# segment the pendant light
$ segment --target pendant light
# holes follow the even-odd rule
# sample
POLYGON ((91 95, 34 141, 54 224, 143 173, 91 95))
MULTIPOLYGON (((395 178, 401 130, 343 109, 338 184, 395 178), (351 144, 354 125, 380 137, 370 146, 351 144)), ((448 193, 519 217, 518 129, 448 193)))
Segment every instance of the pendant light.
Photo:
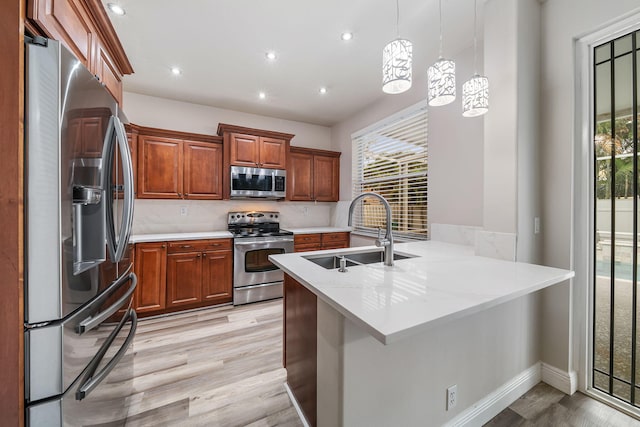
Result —
POLYGON ((471 79, 465 82, 462 87, 463 95, 462 105, 464 117, 476 117, 484 114, 488 112, 489 83, 487 78, 477 73, 477 0, 474 0, 474 74, 471 79))
POLYGON ((428 81, 428 104, 431 106, 440 106, 448 104, 454 101, 456 96, 455 69, 455 62, 443 58, 442 53, 442 0, 439 0, 440 41, 440 45, 439 60, 427 69, 428 81))
POLYGON ((410 88, 412 83, 412 43, 408 40, 399 38, 399 0, 396 0, 396 39, 387 44, 383 50, 383 83, 382 88, 383 92, 391 94, 398 94, 404 92, 410 88))

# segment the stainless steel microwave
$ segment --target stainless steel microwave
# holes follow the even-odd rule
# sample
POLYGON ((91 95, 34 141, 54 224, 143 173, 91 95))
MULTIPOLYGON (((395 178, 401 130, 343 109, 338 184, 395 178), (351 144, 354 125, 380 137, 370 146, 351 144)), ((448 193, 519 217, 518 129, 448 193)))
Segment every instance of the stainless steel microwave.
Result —
POLYGON ((231 166, 231 185, 230 198, 258 198, 281 199, 285 198, 286 194, 286 171, 279 169, 271 169, 231 166))

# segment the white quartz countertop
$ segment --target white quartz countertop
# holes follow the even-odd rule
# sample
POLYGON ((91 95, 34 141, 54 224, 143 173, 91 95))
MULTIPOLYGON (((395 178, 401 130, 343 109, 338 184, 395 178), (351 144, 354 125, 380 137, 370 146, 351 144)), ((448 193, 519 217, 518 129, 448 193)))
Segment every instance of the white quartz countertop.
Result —
POLYGON ((353 228, 349 227, 333 227, 326 226, 322 227, 313 227, 297 228, 283 227, 284 229, 292 232, 295 234, 307 234, 322 233, 345 232, 351 232, 353 228))
POLYGON ((174 233, 152 234, 142 234, 132 235, 130 238, 130 243, 155 242, 167 241, 188 240, 214 239, 219 238, 232 238, 233 236, 229 231, 213 231, 211 232, 194 232, 174 233))
POLYGON ((395 244, 395 252, 418 255, 414 258, 397 260, 391 268, 380 263, 348 267, 348 272, 340 273, 337 269, 329 270, 315 264, 303 257, 334 253, 344 255, 376 247, 318 251, 311 253, 298 253, 271 255, 269 259, 348 319, 359 325, 384 344, 388 344, 446 322, 472 314, 561 282, 575 276, 572 271, 530 264, 499 260, 474 255, 472 247, 463 246, 434 241, 395 244))

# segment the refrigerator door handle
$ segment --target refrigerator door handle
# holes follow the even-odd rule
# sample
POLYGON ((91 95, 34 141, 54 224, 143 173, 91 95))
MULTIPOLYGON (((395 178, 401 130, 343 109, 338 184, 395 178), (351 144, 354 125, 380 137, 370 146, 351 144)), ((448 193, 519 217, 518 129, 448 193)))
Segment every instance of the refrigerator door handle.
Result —
POLYGON ((118 186, 114 186, 113 177, 114 169, 113 164, 114 154, 114 149, 113 145, 109 147, 111 149, 105 151, 107 157, 105 160, 105 182, 104 187, 107 192, 107 205, 106 210, 107 232, 107 238, 111 260, 114 264, 120 262, 125 252, 131 232, 133 219, 133 207, 135 195, 133 185, 133 169, 131 155, 129 151, 126 135, 123 124, 116 116, 112 116, 109 122, 107 134, 109 144, 113 144, 115 133, 115 146, 118 150, 122 159, 124 196, 124 201, 122 217, 122 225, 116 239, 115 221, 113 213, 114 197, 114 190, 121 188, 118 186))
MULTIPOLYGON (((106 310, 102 311, 95 317, 91 316, 79 323, 76 327, 76 331, 78 334, 82 334, 91 330, 115 313, 119 308, 123 306, 127 299, 129 299, 133 293, 137 285, 137 276, 133 273, 128 274, 130 275, 124 276, 125 280, 119 283, 116 288, 118 288, 125 282, 129 280, 131 283, 126 293, 110 306, 106 310)), ((109 297, 112 292, 105 296, 109 297)))
POLYGON ((118 241, 118 246, 114 262, 120 262, 124 254, 131 234, 133 221, 133 208, 135 196, 134 189, 134 183, 132 159, 127 140, 126 133, 124 126, 118 117, 113 116, 115 133, 122 161, 123 169, 124 200, 122 224, 118 241))
POLYGON ((104 344, 96 356, 90 364, 86 375, 82 383, 76 392, 76 400, 82 400, 88 396, 106 377, 114 368, 125 354, 133 339, 137 328, 138 320, 135 310, 129 309, 119 325, 109 336, 104 344), (105 365, 103 369, 96 374, 95 372, 102 361, 106 353, 113 343, 125 324, 130 318, 132 322, 131 328, 127 337, 121 347, 109 362, 105 365))

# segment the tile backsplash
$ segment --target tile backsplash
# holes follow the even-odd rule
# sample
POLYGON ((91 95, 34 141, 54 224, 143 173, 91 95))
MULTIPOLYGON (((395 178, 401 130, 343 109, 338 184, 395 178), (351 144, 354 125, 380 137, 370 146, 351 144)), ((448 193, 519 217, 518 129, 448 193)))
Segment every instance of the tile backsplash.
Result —
POLYGON ((257 199, 251 200, 230 200, 216 201, 136 199, 134 210, 133 234, 214 231, 226 230, 227 226, 227 215, 229 211, 270 210, 281 212, 281 228, 295 228, 317 226, 331 226, 334 212, 335 203, 308 203, 265 201, 257 199))

